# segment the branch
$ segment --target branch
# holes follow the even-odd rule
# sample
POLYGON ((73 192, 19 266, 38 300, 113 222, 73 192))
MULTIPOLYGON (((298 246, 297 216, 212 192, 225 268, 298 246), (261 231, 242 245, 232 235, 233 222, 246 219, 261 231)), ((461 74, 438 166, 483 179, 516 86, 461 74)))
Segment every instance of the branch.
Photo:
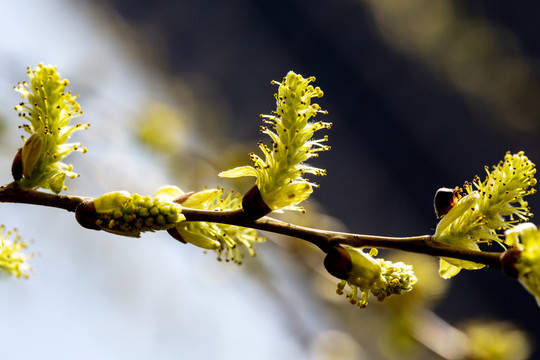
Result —
POLYGON ((45 206, 63 209, 73 213, 78 206, 82 201, 93 198, 87 197, 69 196, 52 194, 39 191, 22 189, 14 182, 0 186, 0 202, 15 203, 21 203, 45 206))
MULTIPOLYGON (((480 263, 496 269, 501 269, 500 257, 502 253, 496 252, 485 252, 466 249, 453 246, 433 240, 432 235, 425 235, 410 237, 391 237, 375 236, 329 231, 303 227, 268 217, 264 217, 257 220, 249 220, 242 209, 226 211, 214 211, 183 208, 182 212, 188 221, 199 221, 219 223, 252 228, 293 237, 307 241, 317 246, 326 253, 333 247, 340 245, 345 245, 353 247, 371 247, 392 249, 443 257, 448 257, 480 263)), ((23 203, 58 208, 73 212, 82 201, 93 199, 88 197, 58 195, 32 190, 20 189, 15 182, 0 187, 0 202, 23 203)))
POLYGON ((288 223, 268 217, 264 217, 254 221, 248 220, 241 209, 232 211, 209 211, 184 208, 182 212, 186 217, 186 221, 201 221, 227 224, 253 228, 294 237, 310 242, 317 246, 325 253, 334 246, 343 245, 354 247, 371 247, 391 249, 424 254, 433 256, 448 257, 480 263, 496 269, 501 269, 500 252, 487 252, 471 250, 457 247, 433 240, 432 235, 425 235, 410 237, 391 237, 375 236, 328 231, 304 227, 288 223))

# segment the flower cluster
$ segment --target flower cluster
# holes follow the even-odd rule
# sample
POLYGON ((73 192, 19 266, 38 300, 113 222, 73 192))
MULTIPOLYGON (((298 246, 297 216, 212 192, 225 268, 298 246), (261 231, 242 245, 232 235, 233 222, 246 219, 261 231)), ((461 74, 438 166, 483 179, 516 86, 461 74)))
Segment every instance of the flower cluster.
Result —
POLYGON ((520 251, 519 255, 515 260, 514 266, 518 273, 518 279, 527 290, 536 298, 537 302, 540 307, 540 232, 534 224, 530 223, 523 223, 511 229, 506 231, 506 242, 520 251))
POLYGON ((69 84, 68 80, 62 79, 55 66, 39 64, 34 70, 28 69, 29 82, 19 83, 15 88, 26 101, 21 103, 15 107, 20 117, 30 122, 21 126, 31 136, 27 139, 23 138, 25 142, 15 158, 12 170, 14 178, 19 181, 19 185, 24 188, 40 187, 51 190, 57 194, 65 187, 64 182, 66 177, 74 178, 79 175, 72 171, 72 166, 60 161, 73 151, 86 152, 86 148, 81 148, 79 143, 65 143, 75 131, 88 128, 88 124, 80 124, 70 125, 71 119, 82 114, 82 110, 73 95, 65 90, 69 84))
POLYGON ((374 259, 381 264, 382 274, 386 282, 386 286, 378 288, 372 288, 371 291, 374 296, 376 296, 378 301, 382 301, 387 297, 394 295, 398 295, 412 290, 412 286, 418 281, 413 271, 413 267, 402 262, 394 263, 390 261, 382 259, 374 259))
POLYGON ((31 272, 31 268, 27 261, 36 255, 31 254, 27 254, 23 252, 27 247, 18 234, 16 229, 12 231, 6 231, 4 226, 0 224, 0 269, 4 271, 6 274, 15 276, 18 278, 27 278, 31 272))
POLYGON ((161 230, 166 230, 171 228, 186 218, 182 213, 182 206, 176 203, 170 201, 164 200, 158 196, 150 197, 137 194, 130 194, 124 191, 115 191, 103 195, 93 200, 85 202, 78 206, 76 213, 77 220, 84 226, 98 230, 104 230, 119 235, 135 237, 139 237, 141 232, 161 230))
MULTIPOLYGON (((182 242, 191 244, 207 250, 215 250, 218 255, 218 260, 233 261, 240 264, 246 250, 252 256, 256 255, 252 243, 263 242, 265 238, 259 237, 256 230, 237 226, 199 221, 195 222, 183 221, 168 231, 173 237, 182 242)), ((224 189, 208 189, 195 193, 185 193, 176 186, 168 186, 158 190, 156 196, 173 201, 179 202, 186 208, 210 210, 217 211, 241 209, 241 196, 233 191, 225 193, 224 189)))
MULTIPOLYGON (((303 210, 296 205, 308 198, 312 191, 312 187, 317 185, 303 178, 303 174, 325 175, 326 171, 308 165, 303 162, 318 156, 319 151, 330 150, 329 146, 323 145, 327 138, 312 140, 314 132, 324 128, 329 129, 332 124, 320 121, 314 122, 309 120, 319 113, 325 113, 318 104, 311 103, 312 97, 323 97, 323 91, 308 84, 316 79, 312 76, 306 79, 290 71, 281 83, 272 82, 279 85, 278 92, 275 96, 277 103, 277 110, 270 115, 261 115, 266 126, 261 126, 261 133, 267 134, 272 139, 270 148, 261 142, 258 146, 264 155, 264 159, 253 153, 249 155, 255 166, 243 166, 222 172, 219 176, 232 178, 246 176, 253 176, 257 177, 256 186, 269 212, 283 209, 296 210, 303 210)), ((244 201, 244 210, 248 211, 244 201)))
POLYGON ((464 359, 487 360, 523 360, 530 359, 531 351, 531 343, 527 335, 523 330, 516 328, 513 324, 505 322, 472 320, 459 327, 467 337, 467 352, 464 359))
POLYGON ((376 296, 378 301, 382 301, 386 298, 392 295, 398 295, 412 290, 412 286, 418 281, 413 271, 412 266, 399 262, 395 263, 381 259, 376 259, 372 257, 378 252, 374 248, 368 255, 360 249, 348 247, 335 247, 329 251, 325 259, 324 264, 327 270, 333 275, 343 280, 338 283, 337 294, 344 295, 346 285, 351 289, 346 296, 351 304, 355 304, 361 308, 365 308, 368 302, 369 292, 376 296))
MULTIPOLYGON (((535 165, 521 152, 514 154, 507 153, 502 161, 491 170, 486 167, 487 177, 483 182, 477 176, 472 182, 463 185, 467 195, 460 199, 442 218, 437 226, 433 239, 449 244, 469 249, 478 250, 478 243, 504 242, 502 231, 510 228, 522 221, 526 221, 532 215, 524 196, 535 193, 536 180, 534 176, 536 172, 535 165)), ((468 269, 480 269, 483 265, 461 260, 446 258, 441 260, 441 276, 449 278, 457 274, 461 268, 468 269)))

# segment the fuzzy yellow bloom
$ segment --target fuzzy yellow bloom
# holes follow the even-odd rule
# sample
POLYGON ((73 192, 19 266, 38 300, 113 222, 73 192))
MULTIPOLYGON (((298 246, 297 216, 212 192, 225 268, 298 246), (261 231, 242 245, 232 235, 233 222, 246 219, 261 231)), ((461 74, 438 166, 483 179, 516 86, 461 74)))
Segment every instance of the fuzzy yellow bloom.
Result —
POLYGON ((95 211, 95 219, 94 224, 102 230, 125 236, 139 237, 142 232, 165 230, 172 228, 178 223, 186 219, 182 212, 182 206, 171 201, 165 200, 157 196, 152 197, 148 196, 142 196, 138 194, 130 194, 125 191, 115 191, 103 195, 93 200, 93 211, 95 211))
MULTIPOLYGON (((512 227, 522 221, 526 221, 532 214, 524 197, 535 192, 536 180, 534 176, 536 172, 535 164, 526 157, 522 151, 516 154, 507 153, 502 161, 490 170, 486 167, 487 176, 483 182, 478 176, 472 182, 464 185, 467 195, 460 199, 440 221, 434 235, 434 239, 449 244, 473 250, 479 250, 478 243, 504 242, 503 231, 512 227)), ((442 277, 449 278, 456 275, 462 268, 471 270, 482 268, 483 265, 461 260, 445 258, 441 260, 440 272, 442 277)))
POLYGON ((373 248, 369 255, 360 249, 348 247, 338 247, 329 251, 325 259, 324 264, 327 270, 333 275, 343 280, 338 285, 337 294, 344 295, 346 285, 350 290, 346 296, 351 304, 355 304, 361 308, 365 308, 368 303, 369 292, 376 296, 378 301, 382 301, 386 298, 392 295, 398 295, 412 290, 412 286, 418 281, 413 271, 412 266, 399 262, 395 263, 382 259, 376 259, 371 256, 377 255, 377 250, 373 248))
POLYGON ((540 232, 534 224, 530 223, 524 223, 506 231, 506 238, 508 244, 522 251, 514 265, 518 273, 518 279, 527 290, 535 297, 540 307, 540 232))
POLYGON ((16 157, 13 166, 13 175, 21 187, 26 188, 42 187, 58 193, 65 188, 64 182, 66 177, 73 178, 79 175, 72 171, 72 166, 60 161, 73 151, 86 152, 86 148, 81 148, 79 143, 65 143, 75 131, 88 128, 88 124, 69 124, 72 119, 83 114, 80 106, 76 101, 77 96, 73 96, 70 92, 66 92, 66 88, 69 84, 68 80, 62 79, 55 66, 39 64, 34 70, 28 69, 29 82, 19 83, 15 88, 22 96, 25 101, 15 106, 15 110, 19 112, 20 117, 30 122, 21 126, 31 136, 27 139, 23 138, 25 142, 16 157))
POLYGON ((257 178, 256 185, 264 202, 270 210, 274 211, 283 209, 296 210, 303 210, 296 205, 308 198, 316 185, 303 178, 303 174, 326 175, 325 170, 319 169, 306 164, 305 161, 318 156, 318 152, 331 149, 323 144, 327 139, 312 140, 315 131, 326 128, 330 128, 332 124, 319 121, 310 121, 319 113, 327 113, 322 111, 319 105, 311 102, 313 97, 323 97, 323 91, 308 84, 316 79, 313 77, 305 78, 290 71, 281 83, 273 81, 280 86, 276 95, 277 109, 270 115, 261 115, 268 126, 261 127, 261 132, 271 137, 271 147, 260 142, 259 147, 264 155, 264 159, 253 153, 249 154, 254 166, 244 166, 222 172, 219 176, 232 178, 246 176, 253 176, 257 178))
POLYGON ((0 224, 0 269, 4 271, 6 274, 15 276, 19 278, 27 278, 31 272, 31 268, 28 263, 28 259, 33 257, 36 255, 28 254, 23 252, 27 247, 18 234, 16 229, 12 231, 6 231, 4 226, 0 224))
MULTIPOLYGON (((194 245, 206 250, 214 250, 218 255, 218 260, 233 261, 240 264, 246 251, 252 256, 256 255, 252 243, 265 242, 266 238, 260 237, 255 229, 230 225, 198 221, 196 222, 184 221, 177 224, 174 229, 170 229, 169 233, 177 240, 194 245)), ((167 201, 177 201, 181 199, 182 206, 186 208, 199 209, 218 211, 241 209, 241 196, 233 191, 226 193, 223 188, 207 189, 199 192, 186 194, 176 186, 164 186, 154 196, 167 201)))

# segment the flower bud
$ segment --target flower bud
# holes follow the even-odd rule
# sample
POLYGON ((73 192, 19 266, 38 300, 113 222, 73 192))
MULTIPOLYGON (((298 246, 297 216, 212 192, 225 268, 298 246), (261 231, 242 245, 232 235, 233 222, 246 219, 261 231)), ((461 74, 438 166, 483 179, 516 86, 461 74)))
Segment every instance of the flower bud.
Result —
POLYGON ((501 264, 502 269, 505 274, 511 278, 518 279, 519 275, 519 271, 516 267, 516 264, 523 250, 516 248, 510 248, 503 253, 500 258, 501 264))
POLYGON ((351 257, 353 266, 348 278, 346 279, 349 283, 362 288, 383 287, 386 285, 386 281, 383 276, 383 270, 380 264, 374 259, 360 249, 350 248, 346 248, 347 251, 351 257))
POLYGON ((65 187, 64 184, 66 176, 66 172, 60 172, 62 173, 57 173, 51 177, 48 181, 49 187, 54 193, 58 194, 65 187))
POLYGON ((130 194, 124 191, 115 191, 103 195, 97 198, 93 201, 98 217, 95 223, 103 230, 125 236, 139 237, 141 232, 149 231, 164 230, 170 229, 185 218, 181 212, 182 208, 179 204, 163 200, 157 197, 141 196, 137 194, 130 194))
POLYGON ((101 230, 101 227, 96 224, 98 218, 98 214, 96 211, 95 205, 93 199, 88 199, 90 200, 85 200, 80 203, 77 207, 75 211, 75 216, 78 223, 82 226, 89 229, 97 230, 101 230))
POLYGON ((242 205, 244 212, 246 216, 249 220, 255 220, 260 218, 268 214, 272 211, 264 201, 257 185, 255 185, 247 191, 244 195, 242 199, 242 205))
POLYGON ((12 167, 11 170, 13 178, 16 181, 21 180, 23 176, 22 157, 22 148, 19 148, 17 152, 12 163, 12 167))
POLYGON ((25 178, 30 178, 37 162, 40 157, 41 148, 43 143, 43 139, 40 133, 33 133, 23 146, 21 154, 22 160, 22 164, 23 174, 25 178))
POLYGON ((188 244, 187 243, 182 237, 178 231, 174 226, 173 228, 167 229, 167 232, 175 239, 184 244, 188 244))
POLYGON ((362 308, 366 307, 368 302, 369 292, 376 296, 379 302, 392 295, 398 295, 410 291, 417 280, 411 266, 401 262, 393 263, 380 258, 376 259, 370 256, 376 253, 375 248, 368 254, 360 249, 348 247, 334 247, 328 253, 325 259, 324 264, 327 270, 333 275, 343 280, 338 285, 337 294, 342 295, 345 293, 345 288, 348 284, 350 290, 346 295, 350 303, 362 308))
POLYGON ((352 260, 350 255, 342 246, 331 247, 324 259, 324 265, 327 271, 332 275, 340 279, 344 280, 348 278, 353 268, 352 260))

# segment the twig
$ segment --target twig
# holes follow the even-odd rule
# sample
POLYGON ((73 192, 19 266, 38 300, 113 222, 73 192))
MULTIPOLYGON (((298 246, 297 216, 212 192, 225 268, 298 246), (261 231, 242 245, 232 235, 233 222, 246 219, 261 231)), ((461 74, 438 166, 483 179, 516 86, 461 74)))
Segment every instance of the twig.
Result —
MULTIPOLYGON (((354 247, 371 247, 392 249, 443 257, 448 257, 480 263, 496 269, 501 269, 500 252, 485 252, 466 249, 453 246, 434 240, 431 235, 425 235, 410 237, 387 237, 356 234, 328 231, 304 227, 267 217, 252 221, 248 219, 242 209, 227 211, 214 211, 185 208, 182 211, 188 221, 201 221, 219 223, 252 228, 293 237, 307 241, 319 247, 324 252, 328 252, 333 246, 344 245, 354 247)), ((92 198, 86 197, 59 195, 32 190, 21 189, 14 182, 0 187, 0 202, 21 203, 46 206, 63 209, 74 213, 79 203, 92 198)))
POLYGON ((0 202, 15 203, 21 203, 45 206, 63 209, 71 212, 75 212, 76 207, 84 200, 92 198, 86 197, 59 195, 39 191, 22 189, 14 182, 0 186, 0 202))

